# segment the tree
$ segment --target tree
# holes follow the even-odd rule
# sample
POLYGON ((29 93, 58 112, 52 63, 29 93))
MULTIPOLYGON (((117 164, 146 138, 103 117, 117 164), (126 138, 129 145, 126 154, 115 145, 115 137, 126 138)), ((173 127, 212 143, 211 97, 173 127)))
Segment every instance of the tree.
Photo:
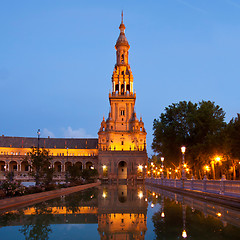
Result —
POLYGON ((240 153, 240 147, 239 149, 240 143, 240 113, 239 115, 238 113, 236 118, 232 118, 228 124, 223 134, 224 134, 225 138, 224 137, 225 142, 224 147, 226 157, 227 155, 228 160, 230 163, 229 165, 233 167, 232 171, 234 181, 236 178, 236 169, 238 165, 239 167, 240 153))
POLYGON ((180 147, 184 144, 187 148, 186 158, 192 165, 196 174, 203 164, 221 149, 222 139, 222 132, 226 125, 224 121, 225 113, 220 107, 213 102, 209 101, 202 101, 197 104, 195 103, 183 101, 184 102, 174 103, 165 108, 165 113, 162 113, 159 119, 154 119, 153 126, 154 134, 153 132, 154 137, 152 147, 155 152, 165 157, 165 164, 174 163, 172 164, 178 165, 180 161, 181 157, 180 147))
POLYGON ((77 164, 73 164, 72 166, 68 166, 67 171, 67 175, 66 173, 67 178, 69 175, 70 180, 69 178, 70 182, 75 182, 79 180, 80 180, 80 179, 82 175, 82 171, 77 164))
POLYGON ((49 184, 52 180, 53 176, 53 170, 51 167, 51 162, 52 158, 49 153, 49 151, 44 148, 40 149, 33 147, 30 153, 29 151, 26 157, 26 160, 30 160, 31 164, 31 172, 30 174, 34 177, 37 187, 40 183, 44 183, 45 185, 49 184))

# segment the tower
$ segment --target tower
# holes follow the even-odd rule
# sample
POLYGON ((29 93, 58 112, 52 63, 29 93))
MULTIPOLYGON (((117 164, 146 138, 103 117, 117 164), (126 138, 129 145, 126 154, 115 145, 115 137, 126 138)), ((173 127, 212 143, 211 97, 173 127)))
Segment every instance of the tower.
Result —
MULTIPOLYGON (((120 159, 120 155, 123 156, 137 155, 137 152, 140 152, 146 156, 146 133, 142 119, 138 120, 135 110, 136 93, 133 90, 133 76, 128 59, 130 46, 125 35, 125 26, 123 22, 123 12, 122 15, 122 20, 119 27, 120 33, 115 45, 116 53, 116 62, 112 76, 112 90, 109 94, 110 110, 107 120, 103 118, 100 129, 98 133, 99 138, 98 142, 99 146, 99 159, 104 152, 111 152, 111 154, 118 155, 118 159, 120 159)), ((126 163, 121 163, 123 168, 126 169, 126 173, 119 173, 121 177, 119 178, 128 178, 130 170, 128 169, 126 161, 123 161, 126 163)), ((116 161, 116 157, 112 157, 112 162, 116 161)))

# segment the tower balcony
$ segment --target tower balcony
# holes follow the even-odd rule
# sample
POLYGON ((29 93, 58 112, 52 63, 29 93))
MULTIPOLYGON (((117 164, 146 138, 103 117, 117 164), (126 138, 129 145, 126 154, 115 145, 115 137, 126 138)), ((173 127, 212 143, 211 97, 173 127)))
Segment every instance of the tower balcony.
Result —
POLYGON ((113 93, 109 93, 109 98, 132 98, 136 99, 136 93, 125 92, 121 93, 117 92, 111 92, 113 93))

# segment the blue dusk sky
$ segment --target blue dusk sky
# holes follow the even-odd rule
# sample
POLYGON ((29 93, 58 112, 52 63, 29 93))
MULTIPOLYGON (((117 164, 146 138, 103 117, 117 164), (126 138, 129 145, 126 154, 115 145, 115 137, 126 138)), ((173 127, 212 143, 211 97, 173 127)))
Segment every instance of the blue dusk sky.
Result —
POLYGON ((41 137, 96 137, 103 117, 108 115, 109 109, 108 93, 111 88, 111 77, 115 62, 115 51, 114 46, 118 37, 122 8, 124 12, 124 21, 126 28, 126 35, 130 45, 129 61, 134 77, 134 88, 137 94, 136 111, 138 117, 142 116, 148 134, 147 139, 148 151, 151 156, 152 130, 153 119, 158 117, 168 105, 184 100, 195 102, 203 100, 210 100, 221 106, 226 113, 226 122, 237 116, 240 106, 240 66, 240 0, 118 0, 89 0, 85 1, 77 0, 10 0, 6 1, 0 0, 0 7, 0 100, 1 104, 0 135, 33 137, 37 135, 37 129, 41 128, 41 137))

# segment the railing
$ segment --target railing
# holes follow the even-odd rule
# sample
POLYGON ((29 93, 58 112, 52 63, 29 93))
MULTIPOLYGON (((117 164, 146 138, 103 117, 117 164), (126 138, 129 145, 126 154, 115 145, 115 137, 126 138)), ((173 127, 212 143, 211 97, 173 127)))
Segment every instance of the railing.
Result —
POLYGON ((189 179, 170 179, 162 178, 164 179, 158 178, 146 178, 146 183, 158 185, 163 186, 179 188, 191 190, 195 190, 205 192, 220 194, 231 196, 240 197, 240 181, 230 180, 226 180, 224 177, 220 180, 211 180, 205 179, 201 180, 189 179))

